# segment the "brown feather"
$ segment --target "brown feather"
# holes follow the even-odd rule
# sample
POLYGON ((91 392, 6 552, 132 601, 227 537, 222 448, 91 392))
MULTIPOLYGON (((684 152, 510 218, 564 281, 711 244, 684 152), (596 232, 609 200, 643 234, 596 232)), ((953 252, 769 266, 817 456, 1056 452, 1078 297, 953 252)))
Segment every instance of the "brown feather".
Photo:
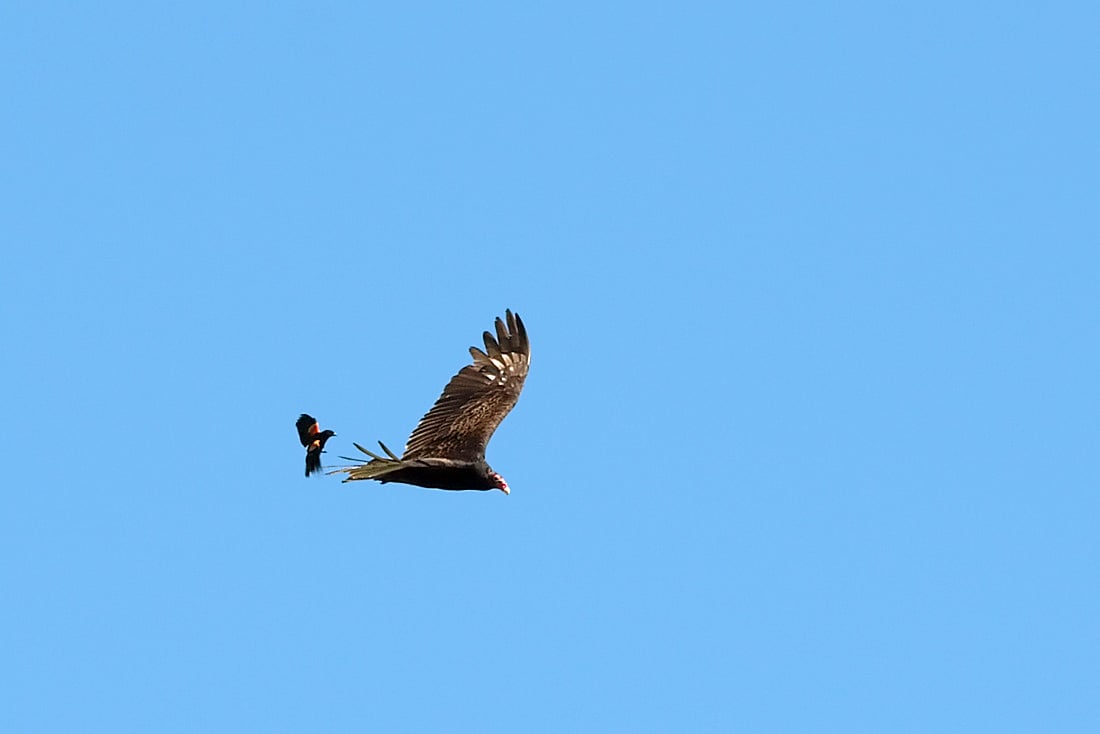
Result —
POLYGON ((488 331, 484 332, 485 353, 474 347, 469 350, 474 362, 464 367, 451 379, 434 405, 415 428, 406 445, 402 460, 426 456, 472 462, 483 460, 486 446, 493 433, 517 402, 529 369, 530 347, 522 320, 508 309, 505 322, 498 318, 495 324, 496 338, 488 331))

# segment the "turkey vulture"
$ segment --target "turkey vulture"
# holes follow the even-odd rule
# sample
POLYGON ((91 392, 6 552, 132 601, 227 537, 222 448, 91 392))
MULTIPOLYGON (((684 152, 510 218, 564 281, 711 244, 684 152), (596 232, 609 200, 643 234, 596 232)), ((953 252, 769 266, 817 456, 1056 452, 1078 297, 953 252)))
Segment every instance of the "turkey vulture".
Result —
POLYGON ((486 330, 483 335, 485 351, 471 346, 472 363, 464 367, 451 379, 434 405, 420 421, 408 440, 403 456, 399 458, 380 441, 383 456, 355 444, 356 448, 371 459, 368 463, 336 470, 348 474, 344 481, 371 479, 384 483, 395 482, 448 490, 478 490, 499 489, 508 495, 510 486, 485 461, 486 446, 497 427, 517 402, 529 369, 530 349, 526 329, 519 315, 506 310, 505 320, 495 319, 495 336, 486 330))
POLYGON ((301 414, 296 422, 296 426, 301 443, 307 449, 306 460, 305 476, 321 470, 320 455, 328 439, 336 434, 330 430, 320 431, 318 423, 313 417, 307 414, 301 414))

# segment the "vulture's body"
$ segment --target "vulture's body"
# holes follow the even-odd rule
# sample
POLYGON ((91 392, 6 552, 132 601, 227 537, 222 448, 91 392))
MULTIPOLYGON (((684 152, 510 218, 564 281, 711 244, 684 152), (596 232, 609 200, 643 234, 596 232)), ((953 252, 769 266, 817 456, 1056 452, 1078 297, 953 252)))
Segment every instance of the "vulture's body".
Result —
POLYGON ((382 482, 395 482, 448 490, 476 490, 499 489, 508 494, 508 484, 485 461, 486 446, 497 427, 517 402, 528 372, 530 360, 530 347, 524 324, 518 315, 506 310, 505 319, 496 318, 495 335, 487 331, 483 335, 485 351, 471 346, 472 363, 464 367, 451 379, 434 405, 422 419, 410 436, 402 456, 398 457, 379 441, 384 456, 354 445, 372 460, 364 464, 337 470, 348 475, 344 481, 371 479, 382 482))

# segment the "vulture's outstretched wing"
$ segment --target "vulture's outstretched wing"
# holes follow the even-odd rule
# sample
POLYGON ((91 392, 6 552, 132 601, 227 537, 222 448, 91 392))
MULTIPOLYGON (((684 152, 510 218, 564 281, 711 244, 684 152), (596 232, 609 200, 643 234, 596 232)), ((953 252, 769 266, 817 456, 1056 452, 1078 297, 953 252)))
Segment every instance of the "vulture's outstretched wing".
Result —
POLYGON ((409 438, 402 459, 427 456, 474 462, 483 460, 486 447, 494 431, 517 402, 528 372, 530 357, 530 347, 524 324, 518 315, 506 310, 505 322, 498 317, 495 322, 496 338, 488 331, 484 332, 485 351, 470 347, 473 363, 462 368, 449 382, 432 408, 421 420, 409 438))

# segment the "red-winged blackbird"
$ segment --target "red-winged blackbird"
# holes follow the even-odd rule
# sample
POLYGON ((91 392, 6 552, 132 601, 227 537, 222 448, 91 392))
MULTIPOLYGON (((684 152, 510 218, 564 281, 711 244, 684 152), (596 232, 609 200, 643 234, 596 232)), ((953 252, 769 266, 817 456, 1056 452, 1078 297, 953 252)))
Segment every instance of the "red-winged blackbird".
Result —
POLYGON ((327 440, 336 434, 331 430, 320 431, 317 421, 311 416, 307 414, 302 414, 296 422, 296 426, 302 445, 307 448, 305 470, 305 476, 321 470, 321 463, 320 456, 327 440))
POLYGON ((509 494, 508 484, 485 461, 486 446, 497 427, 517 402, 529 369, 530 347, 525 326, 518 315, 506 310, 505 320, 497 318, 495 322, 496 335, 484 331, 485 352, 472 346, 473 363, 462 368, 450 381, 434 405, 413 431, 400 459, 379 441, 385 456, 376 454, 355 443, 356 448, 372 459, 368 463, 336 470, 349 475, 344 481, 371 479, 383 482, 395 482, 449 490, 476 490, 499 489, 509 494))

